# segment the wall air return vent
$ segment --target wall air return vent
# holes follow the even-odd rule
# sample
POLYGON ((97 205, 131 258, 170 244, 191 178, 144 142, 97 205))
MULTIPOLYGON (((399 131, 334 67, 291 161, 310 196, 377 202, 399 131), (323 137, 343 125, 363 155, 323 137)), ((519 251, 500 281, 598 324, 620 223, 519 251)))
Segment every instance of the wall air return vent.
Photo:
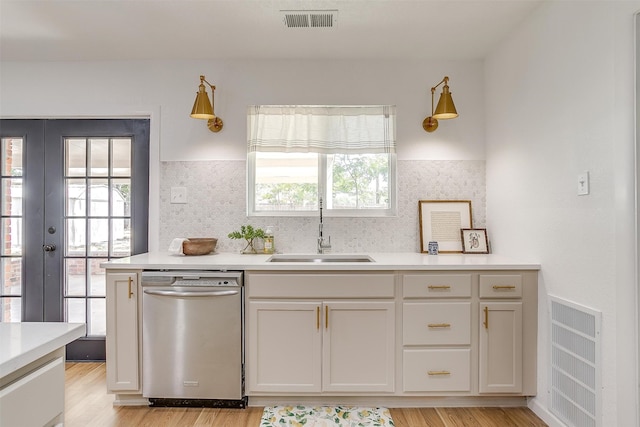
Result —
POLYGON ((338 11, 336 10, 280 10, 284 25, 288 28, 336 28, 338 11))
POLYGON ((602 313, 550 295, 551 307, 551 322, 550 411, 569 427, 601 427, 601 387, 602 366, 601 359, 601 331, 602 313))

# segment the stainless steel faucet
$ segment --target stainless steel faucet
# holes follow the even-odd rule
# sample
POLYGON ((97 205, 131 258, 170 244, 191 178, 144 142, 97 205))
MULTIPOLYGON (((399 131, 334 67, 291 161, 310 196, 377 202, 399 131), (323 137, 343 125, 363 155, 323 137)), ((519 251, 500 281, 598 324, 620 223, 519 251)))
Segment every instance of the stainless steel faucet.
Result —
POLYGON ((319 199, 319 205, 320 219, 319 226, 318 243, 317 250, 318 254, 322 254, 326 252, 331 250, 330 235, 326 241, 323 236, 323 201, 321 196, 319 199))

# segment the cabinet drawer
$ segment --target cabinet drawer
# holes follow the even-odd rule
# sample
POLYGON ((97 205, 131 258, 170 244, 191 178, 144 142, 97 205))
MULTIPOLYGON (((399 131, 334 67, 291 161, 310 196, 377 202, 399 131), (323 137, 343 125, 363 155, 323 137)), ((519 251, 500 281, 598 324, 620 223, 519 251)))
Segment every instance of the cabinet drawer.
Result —
POLYGON ((485 275, 481 274, 479 280, 479 292, 480 298, 522 298, 522 277, 520 274, 504 275, 485 275))
POLYGON ((61 416, 64 411, 64 386, 65 374, 63 356, 51 361, 0 390, 0 426, 40 426, 45 425, 56 417, 61 416))
POLYGON ((246 282, 247 294, 249 298, 387 298, 393 298, 395 294, 394 275, 385 273, 377 274, 324 274, 320 273, 314 274, 259 274, 247 274, 246 282))
POLYGON ((435 350, 404 350, 403 357, 403 388, 405 392, 471 391, 470 361, 470 349, 453 349, 435 350))
POLYGON ((403 275, 403 294, 404 298, 438 298, 467 297, 471 297, 471 275, 467 274, 455 275, 451 274, 441 275, 429 275, 424 274, 420 275, 403 275))
POLYGON ((470 345, 471 304, 466 302, 458 303, 403 303, 403 345, 470 345))

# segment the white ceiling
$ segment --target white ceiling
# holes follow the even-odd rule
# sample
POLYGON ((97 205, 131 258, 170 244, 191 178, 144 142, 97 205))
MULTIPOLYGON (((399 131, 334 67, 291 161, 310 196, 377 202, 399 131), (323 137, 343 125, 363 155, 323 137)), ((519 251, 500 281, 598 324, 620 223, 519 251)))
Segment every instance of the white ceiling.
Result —
POLYGON ((230 0, 0 0, 0 60, 121 60, 144 59, 388 59, 425 59, 454 60, 483 58, 497 42, 506 37, 542 0, 371 0, 313 1, 230 0), (338 9, 337 24, 334 28, 285 28, 280 10, 315 10, 338 9))

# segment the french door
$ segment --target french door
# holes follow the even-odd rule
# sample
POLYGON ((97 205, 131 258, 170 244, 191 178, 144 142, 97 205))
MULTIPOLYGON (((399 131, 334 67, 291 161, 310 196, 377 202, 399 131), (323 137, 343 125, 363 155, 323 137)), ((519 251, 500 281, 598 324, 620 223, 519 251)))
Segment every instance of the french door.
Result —
POLYGON ((57 321, 86 323, 87 336, 67 346, 67 359, 72 360, 104 360, 105 312, 105 272, 99 265, 104 261, 147 251, 148 221, 149 121, 144 119, 93 119, 89 120, 0 120, 1 201, 0 232, 2 243, 0 250, 0 322, 24 322, 57 321))

